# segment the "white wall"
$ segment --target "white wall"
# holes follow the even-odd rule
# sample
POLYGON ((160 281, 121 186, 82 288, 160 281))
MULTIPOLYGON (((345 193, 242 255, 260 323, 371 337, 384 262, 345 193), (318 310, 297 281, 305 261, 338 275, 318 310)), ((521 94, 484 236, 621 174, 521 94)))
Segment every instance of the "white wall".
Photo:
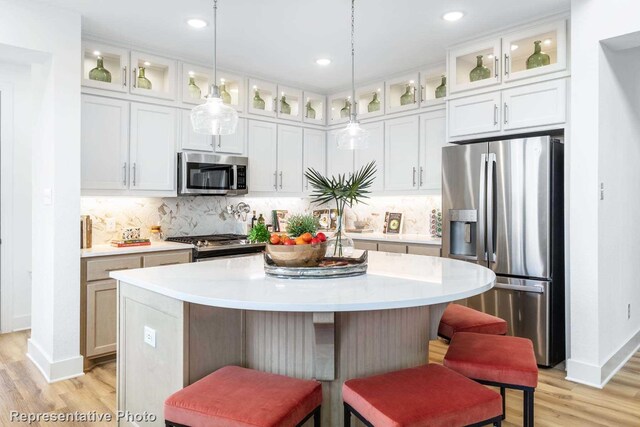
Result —
POLYGON ((82 374, 82 358, 79 353, 79 244, 80 170, 80 84, 81 22, 78 14, 47 6, 39 2, 0 0, 0 54, 4 60, 29 59, 33 62, 31 79, 34 98, 34 112, 37 116, 32 139, 33 194, 32 205, 33 258, 38 261, 33 263, 32 331, 27 353, 49 381, 53 381, 82 374))
POLYGON ((32 102, 30 86, 31 74, 31 67, 27 65, 0 62, 0 83, 9 84, 12 88, 13 105, 8 107, 12 110, 13 122, 13 138, 9 141, 3 141, 2 156, 10 152, 11 167, 3 169, 3 183, 7 182, 11 185, 4 200, 8 202, 3 207, 3 215, 7 214, 11 221, 11 228, 3 231, 2 251, 6 251, 11 261, 10 266, 1 265, 3 276, 9 283, 3 284, 2 298, 7 300, 3 306, 8 312, 8 324, 2 324, 2 331, 6 332, 30 328, 31 294, 31 135, 32 124, 31 120, 32 102), (6 142, 11 143, 11 147, 4 147, 6 142), (8 171, 12 176, 5 176, 8 171))
POLYGON ((640 338, 637 324, 626 319, 626 303, 638 298, 631 275, 638 267, 620 251, 629 247, 620 241, 638 236, 626 213, 613 213, 629 206, 629 198, 637 196, 638 181, 624 181, 635 177, 628 166, 638 168, 632 149, 634 144, 627 139, 636 132, 632 124, 633 106, 615 96, 623 91, 613 79, 629 80, 610 69, 600 41, 640 31, 640 4, 635 0, 622 0, 611 2, 596 0, 573 0, 571 14, 572 39, 571 144, 567 148, 569 188, 569 234, 570 326, 571 340, 570 357, 567 363, 568 379, 601 387, 636 348, 640 338), (600 201, 600 180, 605 184, 605 199, 600 201))

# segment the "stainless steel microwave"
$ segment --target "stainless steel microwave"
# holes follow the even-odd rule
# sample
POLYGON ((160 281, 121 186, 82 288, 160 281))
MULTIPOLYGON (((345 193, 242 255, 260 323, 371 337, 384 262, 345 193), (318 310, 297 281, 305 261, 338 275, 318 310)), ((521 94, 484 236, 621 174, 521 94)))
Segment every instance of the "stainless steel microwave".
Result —
POLYGON ((178 195, 242 195, 248 193, 247 182, 248 157, 246 157, 180 152, 178 156, 178 195))

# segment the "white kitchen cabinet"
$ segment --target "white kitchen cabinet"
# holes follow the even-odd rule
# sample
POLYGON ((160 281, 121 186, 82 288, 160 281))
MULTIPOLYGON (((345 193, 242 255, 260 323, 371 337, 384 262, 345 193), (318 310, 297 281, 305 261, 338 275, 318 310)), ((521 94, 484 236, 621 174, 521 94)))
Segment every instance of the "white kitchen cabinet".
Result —
POLYGON ((385 153, 384 164, 387 165, 384 175, 385 190, 395 191, 398 190, 414 190, 418 188, 419 130, 419 116, 409 116, 391 120, 387 120, 385 126, 385 153))
POLYGON ((231 101, 229 105, 240 112, 244 111, 244 106, 247 98, 246 91, 246 79, 241 76, 223 71, 218 70, 217 74, 218 82, 221 93, 225 90, 230 95, 231 101))
POLYGON ((442 147, 449 145, 446 141, 446 111, 444 109, 422 114, 420 117, 420 155, 419 188, 422 190, 437 190, 441 189, 441 181, 442 147))
POLYGON ((278 187, 277 191, 281 193, 302 193, 303 157, 303 130, 299 127, 283 125, 278 125, 277 157, 278 179, 278 187))
POLYGON ((449 137, 455 137, 500 131, 501 93, 497 91, 474 96, 459 98, 449 101, 449 137))
MULTIPOLYGON (((303 166, 303 175, 307 170, 311 168, 324 175, 326 172, 326 133, 323 131, 308 129, 304 129, 303 166)), ((303 191, 308 194, 312 192, 314 189, 310 186, 307 178, 303 176, 303 180, 304 186, 303 191)))
POLYGON ((277 114, 278 98, 277 84, 273 83, 251 78, 249 80, 248 112, 252 114, 261 115, 269 117, 276 117, 277 114), (260 98, 264 103, 264 108, 258 108, 254 105, 260 98))
POLYGON ((125 190, 128 186, 129 138, 129 102, 125 101, 82 94, 81 125, 81 186, 83 190, 125 190))
POLYGON ((446 85, 446 67, 442 66, 440 67, 435 67, 421 71, 420 74, 420 81, 421 107, 431 107, 440 104, 444 104, 446 96, 446 92, 444 97, 436 98, 436 89, 444 82, 446 85))
POLYGON ((303 121, 306 123, 321 125, 326 125, 326 96, 310 92, 305 91, 304 96, 305 104, 303 108, 303 121))
POLYGON ((130 92, 137 95, 168 99, 176 99, 176 72, 177 64, 175 60, 139 52, 131 51, 131 79, 130 92), (142 74, 144 68, 144 75, 151 83, 151 88, 144 88, 140 86, 138 79, 142 74))
POLYGON ((451 49, 448 54, 449 83, 449 93, 453 94, 461 91, 475 89, 500 84, 501 82, 501 63, 500 59, 501 55, 501 38, 493 38, 491 39, 477 41, 456 47, 451 49), (489 69, 487 78, 471 81, 470 72, 480 64, 489 69))
POLYGON ((566 121, 566 80, 561 79, 504 90, 502 94, 503 108, 502 114, 503 118, 503 127, 504 131, 540 126, 544 126, 563 123, 566 121))
POLYGON ((129 60, 129 51, 115 47, 90 41, 83 41, 82 71, 83 75, 82 84, 83 86, 119 92, 127 92, 129 84, 129 76, 128 72, 129 60), (103 68, 111 74, 111 81, 108 82, 90 79, 89 75, 92 69, 97 68, 99 58, 101 58, 103 63, 103 68))
POLYGON ((354 167, 354 150, 343 150, 338 148, 336 137, 338 130, 332 130, 327 133, 327 177, 337 176, 343 174, 347 177, 353 173, 354 167))
POLYGON ((181 89, 181 99, 183 103, 194 104, 201 104, 205 102, 205 98, 209 91, 209 86, 213 83, 212 71, 211 69, 187 63, 182 63, 182 72, 179 86, 181 89), (194 83, 190 83, 192 79, 194 83))
POLYGON ((248 187, 250 192, 275 192, 277 189, 277 124, 252 120, 248 120, 248 147, 249 169, 249 183, 248 187))
POLYGON ((366 119, 379 116, 384 115, 385 111, 385 86, 384 82, 378 82, 378 83, 367 85, 356 89, 356 102, 358 117, 360 119, 366 119), (374 99, 376 100, 378 109, 376 111, 375 106, 374 99), (371 105, 372 111, 369 111, 371 105))
POLYGON ((565 19, 523 29, 507 34, 502 38, 503 66, 503 81, 506 83, 517 80, 565 70, 567 62, 566 21, 565 19), (540 42, 542 53, 547 54, 550 60, 548 65, 527 69, 527 59, 534 53, 536 40, 540 42))
POLYGON ((130 172, 130 191, 148 190, 161 191, 175 191, 176 183, 176 109, 167 107, 138 103, 131 103, 130 156, 131 167, 130 172))
POLYGON ((327 102, 328 106, 327 115, 328 119, 327 124, 332 125, 346 123, 349 121, 351 110, 351 98, 352 94, 350 90, 336 94, 330 95, 327 102))
POLYGON ((247 120, 243 118, 239 118, 235 134, 218 136, 214 137, 214 149, 216 153, 227 154, 242 155, 246 152, 245 145, 247 120))
POLYGON ((418 108, 420 105, 419 93, 420 77, 418 73, 413 73, 391 79, 386 81, 385 100, 385 109, 386 113, 394 113, 418 108), (406 96, 409 101, 408 103, 402 104, 403 96, 406 96))
POLYGON ((368 143, 368 148, 359 150, 354 150, 354 171, 358 171, 362 167, 372 161, 376 161, 376 167, 377 171, 372 185, 368 191, 379 192, 384 190, 385 157, 384 144, 384 121, 372 123, 364 124, 360 125, 369 132, 368 143))
POLYGON ((301 90, 283 86, 278 86, 277 113, 277 117, 281 119, 298 121, 302 121, 304 107, 305 103, 303 99, 301 90), (284 110, 284 102, 289 105, 289 112, 284 110))
POLYGON ((191 110, 180 110, 181 121, 180 123, 181 133, 181 141, 180 146, 182 150, 204 151, 209 152, 213 151, 213 145, 214 137, 210 135, 201 134, 194 132, 190 117, 191 110))

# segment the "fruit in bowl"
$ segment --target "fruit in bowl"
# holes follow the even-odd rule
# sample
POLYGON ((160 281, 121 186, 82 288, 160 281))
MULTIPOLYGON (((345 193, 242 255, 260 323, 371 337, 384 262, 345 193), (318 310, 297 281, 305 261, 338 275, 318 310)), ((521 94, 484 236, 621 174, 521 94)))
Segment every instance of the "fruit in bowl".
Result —
POLYGON ((326 236, 322 233, 317 233, 317 219, 310 215, 294 215, 289 218, 287 227, 286 234, 280 234, 274 233, 270 236, 269 243, 266 248, 267 252, 276 265, 286 267, 317 267, 325 256, 327 248, 326 236))

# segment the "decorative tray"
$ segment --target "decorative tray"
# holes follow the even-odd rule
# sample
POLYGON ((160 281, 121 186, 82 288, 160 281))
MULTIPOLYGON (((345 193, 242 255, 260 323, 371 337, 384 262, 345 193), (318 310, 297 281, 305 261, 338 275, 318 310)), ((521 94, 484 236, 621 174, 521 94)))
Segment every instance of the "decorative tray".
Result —
POLYGON ((264 253, 264 266, 266 275, 279 278, 296 279, 325 279, 332 278, 351 277, 366 274, 368 263, 368 252, 364 251, 361 256, 357 258, 335 257, 325 257, 319 267, 280 267, 275 264, 268 253, 264 253))

